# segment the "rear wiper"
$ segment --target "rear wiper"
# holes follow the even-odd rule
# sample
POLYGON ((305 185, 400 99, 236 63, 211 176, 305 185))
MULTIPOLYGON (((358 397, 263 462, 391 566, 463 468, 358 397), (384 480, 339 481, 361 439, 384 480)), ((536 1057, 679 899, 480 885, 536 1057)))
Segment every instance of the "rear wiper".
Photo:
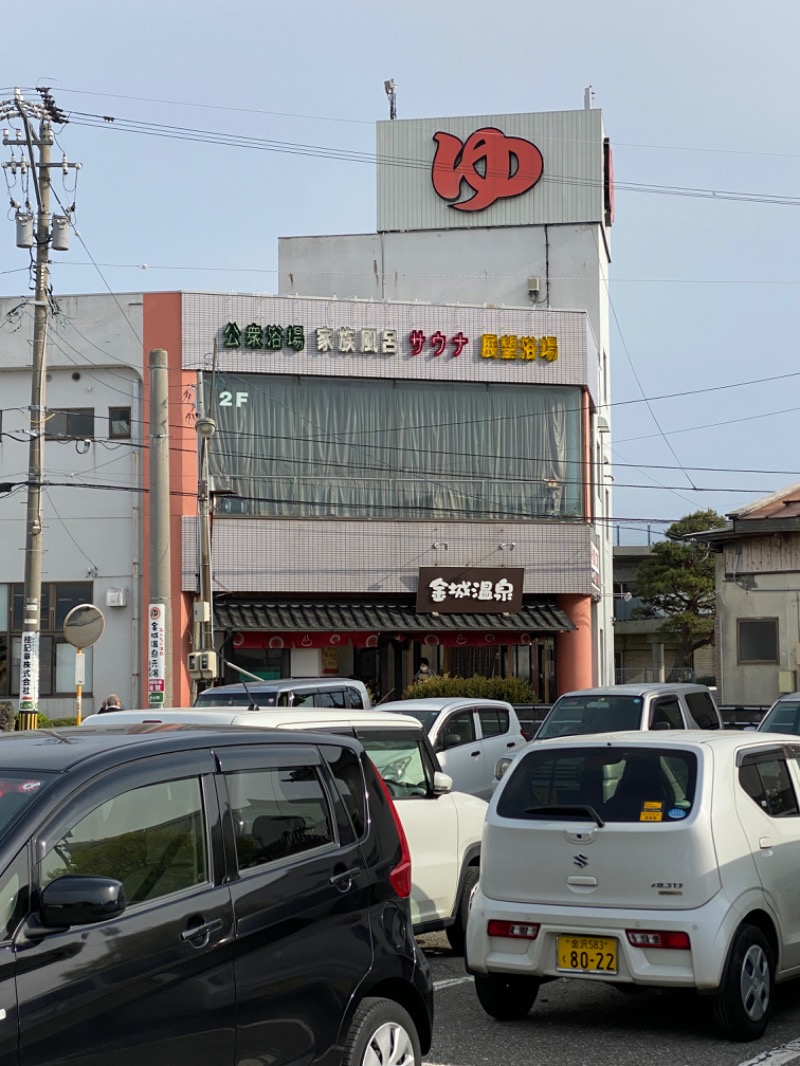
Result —
POLYGON ((538 817, 562 816, 571 817, 587 816, 596 823, 597 827, 604 827, 605 822, 591 805, 547 805, 525 808, 524 813, 538 817))

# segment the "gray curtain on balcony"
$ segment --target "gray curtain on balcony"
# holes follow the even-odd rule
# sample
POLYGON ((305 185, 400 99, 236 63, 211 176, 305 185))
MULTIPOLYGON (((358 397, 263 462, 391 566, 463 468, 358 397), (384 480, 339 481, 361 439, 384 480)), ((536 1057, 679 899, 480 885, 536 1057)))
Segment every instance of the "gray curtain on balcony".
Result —
POLYGON ((210 463, 216 486, 235 494, 217 501, 217 511, 301 517, 418 517, 478 520, 580 514, 582 505, 582 458, 580 390, 573 387, 544 387, 225 374, 216 378, 216 396, 207 395, 207 410, 213 411, 219 427, 211 442, 210 463), (245 392, 248 398, 237 407, 232 398, 245 392))

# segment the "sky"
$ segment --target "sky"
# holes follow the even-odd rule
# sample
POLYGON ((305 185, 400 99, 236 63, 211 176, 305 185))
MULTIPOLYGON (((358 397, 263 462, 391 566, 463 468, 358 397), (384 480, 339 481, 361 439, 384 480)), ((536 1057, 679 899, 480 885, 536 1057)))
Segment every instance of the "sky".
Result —
MULTIPOLYGON (((389 117, 384 80, 396 80, 398 118, 579 109, 590 84, 613 146, 617 188, 610 285, 614 509, 621 544, 657 540, 670 520, 706 507, 725 514, 800 480, 800 447, 795 443, 800 397, 796 307, 800 296, 800 116, 797 67, 800 7, 794 0, 674 0, 668 5, 636 0, 491 0, 293 0, 289 2, 138 0, 136 4, 78 0, 69 8, 44 0, 37 7, 38 25, 5 36, 0 51, 5 79, 0 100, 45 84, 71 120, 59 133, 56 152, 81 163, 74 195, 56 179, 54 189, 65 202, 76 202, 76 230, 69 253, 54 253, 53 293, 183 290, 277 293, 277 238, 288 235, 372 232, 375 228, 375 172, 373 163, 330 158, 324 148, 371 154, 375 146, 375 121, 389 117), (121 122, 148 126, 150 134, 130 132, 121 122), (252 143, 255 147, 220 143, 221 136, 252 143)), ((13 214, 0 227, 0 297, 29 294, 28 252, 16 248, 13 214)))

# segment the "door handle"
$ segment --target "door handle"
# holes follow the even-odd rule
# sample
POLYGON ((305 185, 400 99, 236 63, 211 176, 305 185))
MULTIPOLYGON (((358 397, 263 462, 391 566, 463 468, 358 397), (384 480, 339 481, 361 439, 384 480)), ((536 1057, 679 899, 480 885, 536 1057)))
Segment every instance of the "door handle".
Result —
POLYGON ((774 845, 772 838, 766 837, 761 837, 759 840, 759 848, 763 850, 771 849, 774 845))
POLYGON ((203 939, 203 944, 194 946, 204 946, 210 937, 211 933, 218 931, 222 928, 222 923, 221 919, 213 919, 198 925, 190 926, 181 933, 181 941, 191 943, 201 938, 203 939))
POLYGON ((330 876, 329 883, 335 886, 342 886, 346 889, 351 881, 361 872, 361 868, 356 866, 350 869, 340 871, 330 876))
POLYGON ((516 741, 509 741, 511 742, 507 742, 507 748, 511 749, 515 747, 516 745, 516 741))
POLYGON ((478 757, 480 754, 480 750, 470 753, 471 757, 478 757))

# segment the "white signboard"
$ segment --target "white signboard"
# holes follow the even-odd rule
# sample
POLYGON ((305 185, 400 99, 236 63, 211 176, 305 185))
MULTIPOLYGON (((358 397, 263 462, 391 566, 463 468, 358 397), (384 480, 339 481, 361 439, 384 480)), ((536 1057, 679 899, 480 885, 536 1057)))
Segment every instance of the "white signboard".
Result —
POLYGON ((166 641, 165 608, 164 604, 150 604, 148 611, 148 704, 154 704, 163 705, 165 696, 166 658, 166 641))
POLYGON ((34 631, 26 631, 22 633, 20 671, 20 690, 19 711, 35 711, 38 705, 39 689, 39 633, 34 631))

